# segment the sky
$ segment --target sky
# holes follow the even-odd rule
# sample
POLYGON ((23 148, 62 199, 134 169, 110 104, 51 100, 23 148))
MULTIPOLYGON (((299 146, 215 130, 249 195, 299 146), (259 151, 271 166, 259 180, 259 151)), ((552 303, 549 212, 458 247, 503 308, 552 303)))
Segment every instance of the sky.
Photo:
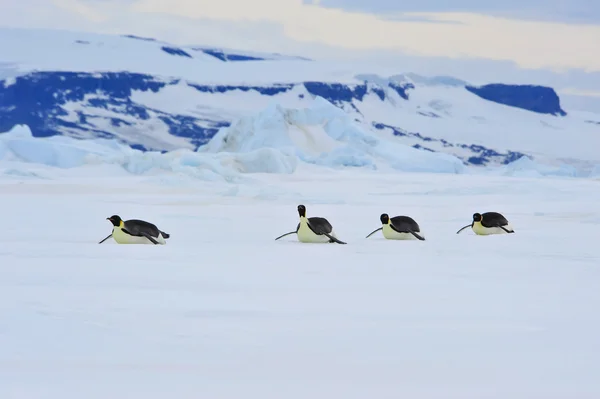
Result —
POLYGON ((529 19, 537 21, 549 21, 580 24, 600 24, 600 2, 593 0, 505 0, 501 1, 471 0, 420 0, 412 2, 406 2, 390 0, 322 0, 319 4, 329 7, 341 7, 348 10, 377 13, 398 12, 467 12, 497 16, 501 16, 516 19, 529 19))
POLYGON ((490 79, 497 76, 517 81, 535 76, 545 82, 556 81, 567 94, 600 96, 600 0, 422 0, 409 2, 394 0, 62 0, 3 0, 0 6, 0 26, 49 28, 147 36, 179 44, 208 45, 301 55, 316 59, 334 59, 355 62, 369 61, 404 66, 414 72, 456 75, 466 79, 465 73, 490 79))

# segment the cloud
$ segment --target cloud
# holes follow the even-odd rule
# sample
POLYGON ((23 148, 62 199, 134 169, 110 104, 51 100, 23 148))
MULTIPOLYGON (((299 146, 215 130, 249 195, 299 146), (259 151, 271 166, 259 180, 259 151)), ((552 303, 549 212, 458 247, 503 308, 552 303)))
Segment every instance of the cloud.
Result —
POLYGON ((79 0, 51 0, 54 5, 58 8, 63 10, 67 12, 76 14, 80 17, 84 18, 88 21, 96 23, 103 23, 107 21, 110 17, 110 15, 102 12, 98 7, 79 0))
POLYGON ((593 0, 511 0, 493 1, 471 0, 421 0, 412 2, 392 0, 322 0, 321 6, 364 12, 381 13, 408 12, 466 12, 496 16, 501 16, 516 19, 540 20, 560 22, 583 23, 600 23, 600 2, 593 0))
POLYGON ((600 39, 600 25, 581 25, 512 19, 472 13, 398 13, 397 17, 421 17, 437 23, 383 18, 375 14, 338 9, 326 8, 299 0, 256 0, 252 1, 230 0, 208 1, 186 0, 138 0, 131 5, 131 10, 140 13, 169 14, 188 18, 278 24, 283 27, 283 32, 290 41, 321 44, 351 50, 378 49, 425 56, 472 57, 500 60, 510 60, 525 68, 548 68, 557 69, 578 68, 600 71, 600 56, 596 50, 600 39))
POLYGON ((581 89, 567 88, 560 91, 565 94, 572 95, 588 97, 595 97, 600 99, 600 90, 589 90, 581 89))
MULTIPOLYGON (((355 59, 367 55, 388 56, 399 59, 408 55, 425 62, 422 57, 442 57, 457 60, 479 59, 513 63, 523 68, 535 69, 600 71, 600 55, 597 50, 600 39, 600 25, 588 25, 533 21, 464 12, 442 13, 398 13, 388 12, 384 15, 324 7, 327 0, 173 0, 20 0, 6 3, 0 16, 0 25, 69 29, 118 34, 127 33, 154 37, 182 44, 201 44, 287 53, 323 59, 355 59)), ((438 0, 426 0, 424 4, 431 6, 438 0)), ((377 5, 386 0, 371 0, 377 5)), ((482 4, 479 0, 459 0, 466 1, 482 4)))

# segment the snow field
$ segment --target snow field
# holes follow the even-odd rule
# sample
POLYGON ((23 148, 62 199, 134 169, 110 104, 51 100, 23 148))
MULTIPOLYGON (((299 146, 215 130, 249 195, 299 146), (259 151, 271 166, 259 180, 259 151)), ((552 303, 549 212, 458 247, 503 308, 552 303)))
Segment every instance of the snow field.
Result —
POLYGON ((598 281, 600 254, 596 244, 600 219, 597 180, 511 178, 465 175, 364 173, 322 170, 289 175, 259 174, 252 183, 239 185, 155 176, 108 175, 100 168, 97 176, 56 176, 54 180, 0 179, 0 206, 4 211, 0 239, 0 361, 0 396, 8 398, 166 398, 284 398, 399 398, 597 398, 600 392, 597 381, 600 325, 598 281), (106 217, 115 214, 154 222, 172 237, 166 246, 96 244, 111 231, 106 217), (275 236, 296 228, 298 203, 306 204, 308 216, 326 216, 347 245, 298 243, 291 237, 274 242, 275 236), (388 241, 379 235, 363 238, 378 225, 381 212, 411 215, 420 225, 428 241, 388 241), (515 227, 516 234, 484 237, 454 232, 470 221, 473 211, 500 210, 515 227))

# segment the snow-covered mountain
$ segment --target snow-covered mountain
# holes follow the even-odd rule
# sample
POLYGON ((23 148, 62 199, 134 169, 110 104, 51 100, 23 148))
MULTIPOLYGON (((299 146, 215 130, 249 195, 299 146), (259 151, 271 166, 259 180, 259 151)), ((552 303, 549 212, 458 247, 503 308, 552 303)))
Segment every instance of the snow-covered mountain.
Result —
MULTIPOLYGON (((224 144, 223 139, 253 134, 251 127, 267 116, 286 119, 295 110, 315 108, 315 99, 325 100, 344 112, 334 113, 338 126, 336 132, 328 131, 329 139, 342 131, 358 131, 362 133, 347 136, 345 140, 358 140, 358 136, 381 141, 376 154, 359 145, 351 145, 354 156, 338 162, 355 166, 362 155, 381 157, 389 160, 409 146, 423 153, 444 153, 458 158, 466 165, 509 164, 524 155, 547 163, 571 163, 588 170, 600 162, 596 149, 600 143, 600 115, 563 109, 553 88, 530 85, 513 85, 494 82, 480 87, 451 77, 426 77, 415 74, 379 70, 355 70, 351 66, 313 61, 299 57, 194 46, 177 46, 149 38, 1 28, 0 34, 0 132, 10 131, 15 125, 28 125, 34 137, 67 136, 80 139, 116 138, 135 149, 167 151, 178 149, 206 151, 244 151, 224 144), (209 142, 220 131, 217 142, 209 142)), ((301 155, 315 163, 341 156, 330 148, 312 147, 310 154, 300 151, 301 155)), ((252 148, 276 146, 281 130, 271 130, 270 137, 253 142, 252 148)), ((288 118, 283 125, 299 130, 307 128, 300 121, 288 118)), ((324 126, 331 122, 324 113, 316 124, 324 126)), ((359 161, 360 166, 371 161, 359 161)))

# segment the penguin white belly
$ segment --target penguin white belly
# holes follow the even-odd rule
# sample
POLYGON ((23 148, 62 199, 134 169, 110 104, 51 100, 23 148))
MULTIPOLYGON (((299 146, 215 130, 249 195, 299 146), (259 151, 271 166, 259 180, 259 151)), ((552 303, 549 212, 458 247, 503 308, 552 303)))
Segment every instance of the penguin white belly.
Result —
MULTIPOLYGON (((140 237, 132 236, 123 232, 120 228, 114 227, 113 229, 112 236, 115 241, 120 244, 146 244, 155 245, 145 237, 140 237)), ((155 240, 160 244, 166 244, 165 240, 159 232, 159 237, 155 240)))
MULTIPOLYGON (((394 230, 389 224, 386 224, 382 226, 382 231, 383 235, 386 239, 401 240, 417 240, 417 239, 413 234, 409 233, 400 233, 394 230)), ((421 234, 419 233, 417 232, 417 234, 421 234)))
MULTIPOLYGON (((305 243, 327 243, 331 241, 327 236, 323 235, 318 235, 313 232, 308 226, 306 222, 301 222, 299 228, 297 232, 297 236, 299 241, 305 243)), ((332 231, 331 235, 337 238, 332 231)))
MULTIPOLYGON (((475 222, 473 225, 472 229, 476 234, 481 235, 505 234, 507 234, 507 232, 503 229, 499 227, 493 227, 489 228, 484 226, 479 222, 475 222)), ((514 231, 510 224, 503 226, 506 230, 510 231, 514 231)))

